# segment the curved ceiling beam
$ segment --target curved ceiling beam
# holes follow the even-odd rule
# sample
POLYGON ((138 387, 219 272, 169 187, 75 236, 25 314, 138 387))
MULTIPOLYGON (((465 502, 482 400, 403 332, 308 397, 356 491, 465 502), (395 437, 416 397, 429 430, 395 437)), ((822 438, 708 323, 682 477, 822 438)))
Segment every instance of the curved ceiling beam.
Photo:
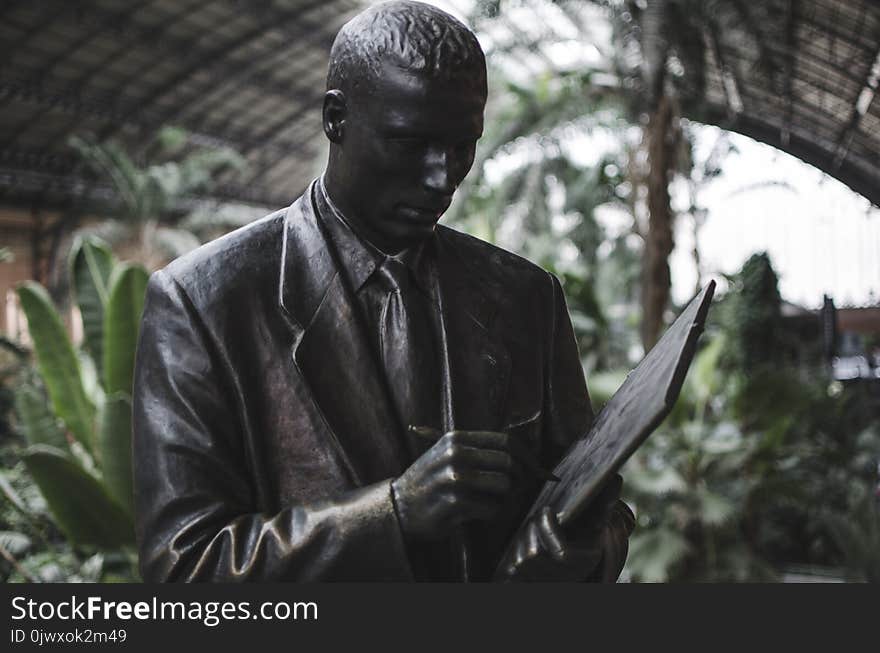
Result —
MULTIPOLYGON (((71 150, 56 150, 27 147, 19 147, 13 144, 7 147, 0 147, 0 162, 5 161, 15 164, 23 169, 36 170, 49 170, 62 174, 71 172, 80 160, 71 150)), ((277 154, 291 154, 300 150, 311 134, 298 130, 292 137, 281 141, 273 141, 265 144, 260 152, 265 156, 277 154)), ((242 145, 244 141, 232 141, 207 138, 219 146, 228 146, 238 151, 243 150, 242 145)), ((258 148, 251 148, 251 154, 257 152, 258 148)))
MULTIPOLYGON (((132 4, 121 11, 108 11, 104 10, 96 11, 94 18, 97 24, 95 28, 83 34, 63 50, 50 58, 42 66, 26 83, 40 85, 46 76, 52 72, 58 64, 66 61, 79 50, 88 45, 105 32, 112 30, 123 33, 134 25, 133 20, 135 15, 147 6, 156 2, 158 0, 141 0, 132 4)), ((91 5, 82 4, 81 9, 87 17, 91 11, 98 8, 91 5)))
MULTIPOLYGON (((254 183, 268 174, 279 164, 295 152, 304 150, 309 148, 311 141, 306 138, 297 139, 295 150, 270 150, 263 152, 260 158, 259 166, 252 171, 247 177, 244 182, 246 184, 254 183)), ((290 126, 290 120, 283 123, 279 122, 274 129, 263 137, 263 143, 269 143, 276 133, 290 126)), ((249 149, 251 153, 259 151, 261 146, 255 145, 249 149)))
MULTIPOLYGON (((104 122, 122 121, 125 117, 116 111, 113 106, 102 98, 80 94, 57 93, 23 88, 15 81, 0 78, 0 97, 10 97, 17 98, 24 103, 36 105, 39 111, 44 113, 48 108, 74 116, 73 124, 77 124, 83 117, 89 117, 104 122)), ((227 145, 238 148, 253 141, 254 131, 232 130, 228 129, 228 120, 224 119, 221 123, 205 124, 202 129, 193 130, 205 139, 216 141, 218 145, 227 145)), ((142 131, 149 132, 154 124, 149 115, 144 119, 129 119, 128 124, 142 131)), ((13 130, 8 130, 12 137, 0 145, 0 150, 14 146, 20 134, 13 130)), ((67 132, 65 127, 65 132, 55 132, 55 138, 48 142, 58 142, 67 132)))
POLYGON ((863 116, 870 107, 880 86, 880 46, 879 44, 865 76, 864 84, 852 104, 852 108, 849 118, 837 137, 837 150, 835 154, 835 167, 839 167, 847 156, 850 145, 863 116))
MULTIPOLYGON (((189 101, 180 103, 155 119, 156 125, 169 124, 184 124, 197 128, 215 108, 214 99, 230 91, 231 87, 243 80, 281 96, 294 98, 305 94, 312 97, 314 88, 312 79, 304 79, 297 73, 290 84, 279 82, 273 79, 271 69, 278 60, 293 57, 300 48, 304 49, 306 56, 314 51, 309 45, 316 45, 320 50, 323 58, 325 50, 329 55, 329 49, 342 22, 348 19, 350 11, 340 12, 341 20, 329 20, 329 28, 325 26, 321 29, 300 39, 289 38, 288 42, 294 47, 281 47, 271 58, 254 60, 251 64, 239 67, 231 74, 219 75, 201 94, 189 101), (194 107, 203 106, 201 111, 193 115, 187 115, 194 107)), ((249 110, 249 106, 245 105, 238 108, 234 107, 228 111, 225 120, 215 127, 220 134, 224 133, 228 127, 249 110)), ((268 2, 260 11, 270 12, 279 20, 278 11, 268 2)), ((251 139, 246 137, 243 142, 248 143, 251 139)), ((251 151, 253 147, 248 147, 246 151, 251 151)))
POLYGON ((781 137, 781 124, 776 124, 754 116, 740 114, 732 122, 723 108, 717 107, 708 107, 702 111, 690 113, 689 117, 699 122, 709 123, 728 130, 737 132, 786 152, 817 168, 832 177, 837 179, 872 202, 875 206, 880 206, 880 168, 875 166, 873 174, 852 162, 845 160, 835 169, 833 153, 819 146, 810 138, 803 137, 797 132, 790 132, 787 145, 783 143, 781 137))
MULTIPOLYGON (((55 109, 76 116, 78 120, 84 116, 91 116, 105 121, 121 120, 123 116, 115 110, 111 103, 100 98, 64 92, 47 91, 36 87, 24 87, 17 81, 0 78, 0 98, 9 99, 20 99, 22 102, 55 109)), ((12 145, 18 139, 19 133, 11 132, 11 137, 0 148, 12 145)))
MULTIPOLYGON (((838 75, 842 78, 861 84, 862 80, 857 75, 847 68, 842 68, 835 66, 826 59, 806 50, 798 50, 797 55, 797 66, 800 70, 806 64, 808 68, 812 70, 821 76, 827 76, 829 72, 838 75)), ((729 41, 722 41, 722 48, 729 59, 733 54, 733 60, 738 64, 752 65, 756 62, 752 53, 737 46, 732 45, 729 41)), ((775 49, 780 56, 785 56, 785 50, 783 46, 767 45, 767 49, 775 49)))
MULTIPOLYGON (((283 96, 291 99, 283 105, 274 108, 267 116, 261 118, 262 128, 257 130, 234 130, 229 126, 237 121, 241 121, 243 116, 249 110, 248 106, 238 106, 226 110, 226 115, 220 123, 211 123, 211 131, 242 144, 241 154, 247 155, 256 150, 272 146, 275 136, 293 121, 298 121, 311 111, 318 112, 324 92, 324 76, 322 70, 320 75, 314 79, 310 76, 309 81, 290 88, 283 96)), ((192 117, 183 124, 196 128, 203 123, 212 109, 207 109, 199 115, 192 117)))
POLYGON ((831 24, 824 24, 815 20, 815 4, 806 4, 798 11, 798 23, 809 33, 817 33, 822 36, 827 36, 832 39, 840 40, 855 48, 866 51, 870 51, 873 45, 871 42, 862 39, 859 35, 853 34, 849 34, 836 28, 831 24), (810 12, 811 7, 814 10, 810 12))
MULTIPOLYGON (((41 6, 44 10, 34 26, 27 30, 17 39, 9 41, 0 50, 0 61, 5 69, 13 60, 14 54, 23 49, 42 32, 54 23, 64 18, 82 15, 83 6, 77 3, 65 2, 57 0, 53 2, 49 2, 41 6)), ((3 13, 4 16, 10 15, 21 5, 25 5, 32 9, 34 3, 28 0, 12 0, 6 5, 6 9, 3 13)))
MULTIPOLYGON (((245 80, 249 84, 283 97, 298 98, 304 95, 313 95, 315 81, 313 72, 315 68, 306 68, 306 72, 290 71, 291 83, 276 81, 273 76, 273 69, 278 60, 296 56, 299 46, 294 49, 282 48, 273 56, 251 66, 245 66, 220 80, 191 102, 182 103, 174 109, 168 111, 157 120, 163 124, 201 124, 215 109, 220 96, 234 92, 232 86, 245 80), (198 112, 192 113, 193 109, 201 107, 198 112)), ((325 44, 327 52, 332 41, 318 36, 316 41, 322 52, 317 56, 308 56, 313 53, 306 49, 301 60, 320 58, 321 68, 326 64, 325 44)), ((230 125, 250 108, 245 105, 228 111, 225 122, 230 125)))
MULTIPOLYGON (((82 88, 96 75, 106 69, 106 61, 114 61, 131 49, 134 43, 152 43, 161 42, 163 50, 180 53, 188 51, 191 45, 187 39, 167 39, 167 31, 181 20, 209 4, 212 0, 203 0, 202 2, 194 4, 172 15, 157 25, 146 28, 129 25, 128 32, 135 32, 122 41, 122 45, 104 58, 101 62, 87 69, 74 79, 64 84, 74 92, 82 88)), ((41 123, 43 117, 52 107, 48 106, 22 122, 13 130, 20 135, 41 123)), ((43 72, 37 75, 34 79, 42 79, 53 71, 56 62, 50 66, 46 66, 43 72)), ((50 142, 55 139, 68 135, 68 129, 53 134, 46 140, 50 142)), ((132 20, 136 12, 132 12, 125 20, 132 20)), ((90 36, 89 41, 97 35, 97 30, 90 36)), ((150 3, 145 1, 139 8, 150 3)), ((31 81, 37 85, 41 83, 31 81)))
MULTIPOLYGON (((316 27, 312 21, 305 18, 306 14, 326 5, 326 0, 309 0, 292 9, 267 12, 255 27, 242 34, 238 34, 231 42, 225 42, 209 51, 194 57, 192 63, 172 78, 150 93, 147 99, 136 99, 122 109, 125 123, 139 114, 145 113, 169 97, 181 91, 181 84, 198 73, 210 80, 220 79, 228 72, 229 60, 233 54, 246 47, 264 35, 267 30, 278 29, 286 31, 291 38, 300 38, 314 32, 316 27)), ((112 136, 120 130, 121 124, 108 126, 101 134, 101 138, 112 136)), ((119 94, 123 94, 123 89, 118 89, 119 94)))

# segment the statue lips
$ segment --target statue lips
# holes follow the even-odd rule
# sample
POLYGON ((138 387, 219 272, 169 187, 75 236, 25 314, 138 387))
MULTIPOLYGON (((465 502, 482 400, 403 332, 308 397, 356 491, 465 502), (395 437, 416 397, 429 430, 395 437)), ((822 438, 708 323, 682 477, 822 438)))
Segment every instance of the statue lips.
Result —
POLYGON ((399 207, 405 214, 412 218, 414 222, 435 223, 443 214, 449 206, 450 201, 444 201, 442 204, 428 205, 429 206, 400 203, 399 207))

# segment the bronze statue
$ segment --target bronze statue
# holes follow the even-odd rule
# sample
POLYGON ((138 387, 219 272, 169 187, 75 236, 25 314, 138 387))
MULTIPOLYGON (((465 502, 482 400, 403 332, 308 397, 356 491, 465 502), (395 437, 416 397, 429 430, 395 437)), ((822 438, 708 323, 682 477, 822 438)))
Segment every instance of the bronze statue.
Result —
POLYGON ((559 280, 526 260, 437 223, 472 164, 487 95, 485 59, 473 33, 446 13, 418 2, 388 2, 368 9, 343 26, 332 48, 322 119, 331 148, 325 172, 292 205, 182 257, 150 278, 138 352, 134 406, 135 495, 141 572, 145 580, 616 580, 625 559, 632 516, 619 497, 619 476, 576 528, 562 531, 550 510, 537 515, 515 542, 510 542, 547 474, 572 441, 588 429, 593 414, 559 280))

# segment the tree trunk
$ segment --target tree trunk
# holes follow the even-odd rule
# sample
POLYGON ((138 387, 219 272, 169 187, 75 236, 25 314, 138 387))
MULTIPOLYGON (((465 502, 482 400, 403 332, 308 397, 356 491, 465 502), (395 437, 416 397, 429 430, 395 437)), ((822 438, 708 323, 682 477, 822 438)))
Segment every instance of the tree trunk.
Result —
POLYGON ((641 303, 642 308, 641 337, 646 353, 657 342, 663 326, 663 317, 670 298, 671 279, 668 258, 673 249, 673 223, 674 217, 670 204, 669 188, 670 174, 674 167, 677 145, 676 117, 672 100, 664 93, 658 100, 646 126, 645 140, 648 150, 648 170, 647 177, 649 222, 644 247, 642 274, 641 303))

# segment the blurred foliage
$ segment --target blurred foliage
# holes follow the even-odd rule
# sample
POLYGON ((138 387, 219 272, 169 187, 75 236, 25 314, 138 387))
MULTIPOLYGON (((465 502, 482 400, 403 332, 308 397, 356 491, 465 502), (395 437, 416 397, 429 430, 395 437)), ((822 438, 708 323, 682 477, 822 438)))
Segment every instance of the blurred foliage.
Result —
MULTIPOLYGON (((626 54, 637 40, 631 32, 639 12, 633 13, 627 3, 542 2, 476 2, 469 20, 487 34, 490 93, 484 130, 471 173, 463 182, 445 219, 446 223, 519 253, 558 275, 563 283, 587 372, 631 367, 642 357, 643 347, 636 328, 642 319, 640 274, 648 225, 647 188, 648 164, 639 111, 633 111, 633 57, 626 54), (558 32, 551 24, 523 26, 526 11, 567 25, 558 32), (596 56, 571 53, 573 32, 596 56), (570 53, 563 64, 547 54, 556 46, 570 53), (602 26, 609 21, 615 26, 609 38, 602 26)), ((700 191, 719 176, 726 156, 737 151, 724 134, 706 154, 695 153, 693 128, 684 120, 675 156, 674 179, 684 182, 690 192, 690 203, 681 215, 693 220, 695 233, 706 216, 698 198, 700 191)), ((699 251, 693 250, 701 286, 699 251)))
POLYGON ((880 498, 866 494, 848 516, 832 512, 826 514, 825 519, 832 537, 839 550, 843 552, 846 563, 845 571, 847 580, 880 583, 880 498))
POLYGON ((529 86, 508 79, 499 69, 490 69, 492 92, 487 110, 486 132, 479 144, 473 171, 460 188, 444 222, 524 256, 556 274, 563 283, 579 344, 588 369, 603 369, 633 363, 630 323, 638 322, 637 289, 640 237, 634 221, 628 169, 634 146, 631 125, 622 116, 617 96, 595 85, 594 78, 600 71, 552 71, 537 76, 529 86), (597 216, 597 210, 615 210, 629 226, 618 235, 610 235, 597 216), (585 156, 571 145, 592 134, 600 135, 607 144, 603 151, 585 156))
POLYGON ((148 275, 142 267, 119 262, 104 243, 93 237, 79 238, 71 252, 70 265, 74 295, 83 322, 84 350, 78 352, 69 339, 64 323, 42 285, 27 281, 17 289, 34 347, 36 370, 21 372, 13 390, 17 431, 24 443, 14 441, 4 444, 4 470, 0 481, 5 499, 0 517, 0 550, 9 580, 130 580, 136 578, 133 517, 131 442, 131 396, 136 342, 148 275))
POLYGON ((722 320, 727 327, 730 346, 724 350, 729 361, 726 366, 730 369, 753 370, 780 362, 783 341, 781 309, 781 300, 777 286, 777 278, 766 253, 752 255, 743 266, 739 274, 732 279, 731 296, 721 309, 724 313, 722 320))
POLYGON ((136 580, 136 562, 133 551, 128 550, 100 551, 93 548, 72 545, 57 525, 43 497, 21 460, 19 446, 7 443, 0 445, 0 491, 3 495, 0 504, 0 578, 5 582, 120 582, 136 580))
POLYGON ((230 148, 199 144, 186 131, 176 127, 164 127, 158 131, 150 146, 143 152, 132 154, 121 144, 115 141, 99 142, 85 137, 75 136, 70 139, 70 146, 75 149, 96 176, 110 184, 117 202, 111 218, 83 231, 99 235, 128 259, 139 261, 149 269, 153 269, 201 245, 200 231, 210 230, 212 237, 216 229, 230 226, 215 220, 208 225, 200 224, 198 229, 182 223, 192 211, 194 198, 211 190, 223 174, 242 171, 245 160, 230 148))
POLYGON ((692 366, 680 398, 669 418, 624 467, 628 498, 639 516, 626 569, 635 581, 749 581, 778 579, 787 567, 835 568, 838 578, 877 580, 877 507, 872 500, 880 455, 880 433, 867 386, 833 384, 819 361, 807 370, 791 362, 782 343, 792 344, 781 319, 777 280, 766 254, 754 255, 732 280, 730 292, 715 307, 705 345, 692 366))
POLYGON ((15 399, 14 390, 19 384, 28 366, 28 359, 29 353, 26 349, 4 337, 0 336, 0 446, 13 436, 13 427, 10 418, 15 399))
MULTIPOLYGON (((612 25, 610 49, 593 31, 597 26, 583 1, 531 2, 478 1, 470 21, 489 35, 490 94, 485 132, 472 170, 446 219, 465 230, 522 254, 557 274, 563 283, 594 406, 601 408, 642 355, 638 334, 641 261, 647 225, 645 176, 647 163, 639 125, 658 83, 685 101, 703 92, 698 86, 677 88, 681 80, 702 81, 705 52, 725 29, 749 30, 746 4, 729 0, 707 3, 684 0, 647 4, 633 0, 596 3, 612 25), (567 41, 548 25, 522 26, 526 9, 534 16, 553 16, 577 30, 578 40, 595 46, 598 57, 561 68, 546 53, 567 41)), ((767 256, 758 254, 728 280, 729 291, 715 300, 699 353, 669 418, 635 455, 624 470, 627 497, 639 516, 626 573, 641 581, 778 580, 792 567, 830 568, 838 578, 875 578, 870 553, 879 549, 866 497, 872 495, 880 449, 876 403, 864 386, 832 383, 821 353, 821 342, 809 339, 782 318, 777 279, 767 256)), ((693 224, 694 242, 707 216, 700 194, 722 174, 725 158, 737 150, 723 132, 708 152, 698 151, 692 126, 684 121, 673 176, 689 197, 678 215, 693 224)), ((706 274, 696 246, 693 255, 699 289, 706 274)), ((774 74, 772 57, 758 74, 774 74)), ((791 187, 769 179, 763 183, 791 187)))

